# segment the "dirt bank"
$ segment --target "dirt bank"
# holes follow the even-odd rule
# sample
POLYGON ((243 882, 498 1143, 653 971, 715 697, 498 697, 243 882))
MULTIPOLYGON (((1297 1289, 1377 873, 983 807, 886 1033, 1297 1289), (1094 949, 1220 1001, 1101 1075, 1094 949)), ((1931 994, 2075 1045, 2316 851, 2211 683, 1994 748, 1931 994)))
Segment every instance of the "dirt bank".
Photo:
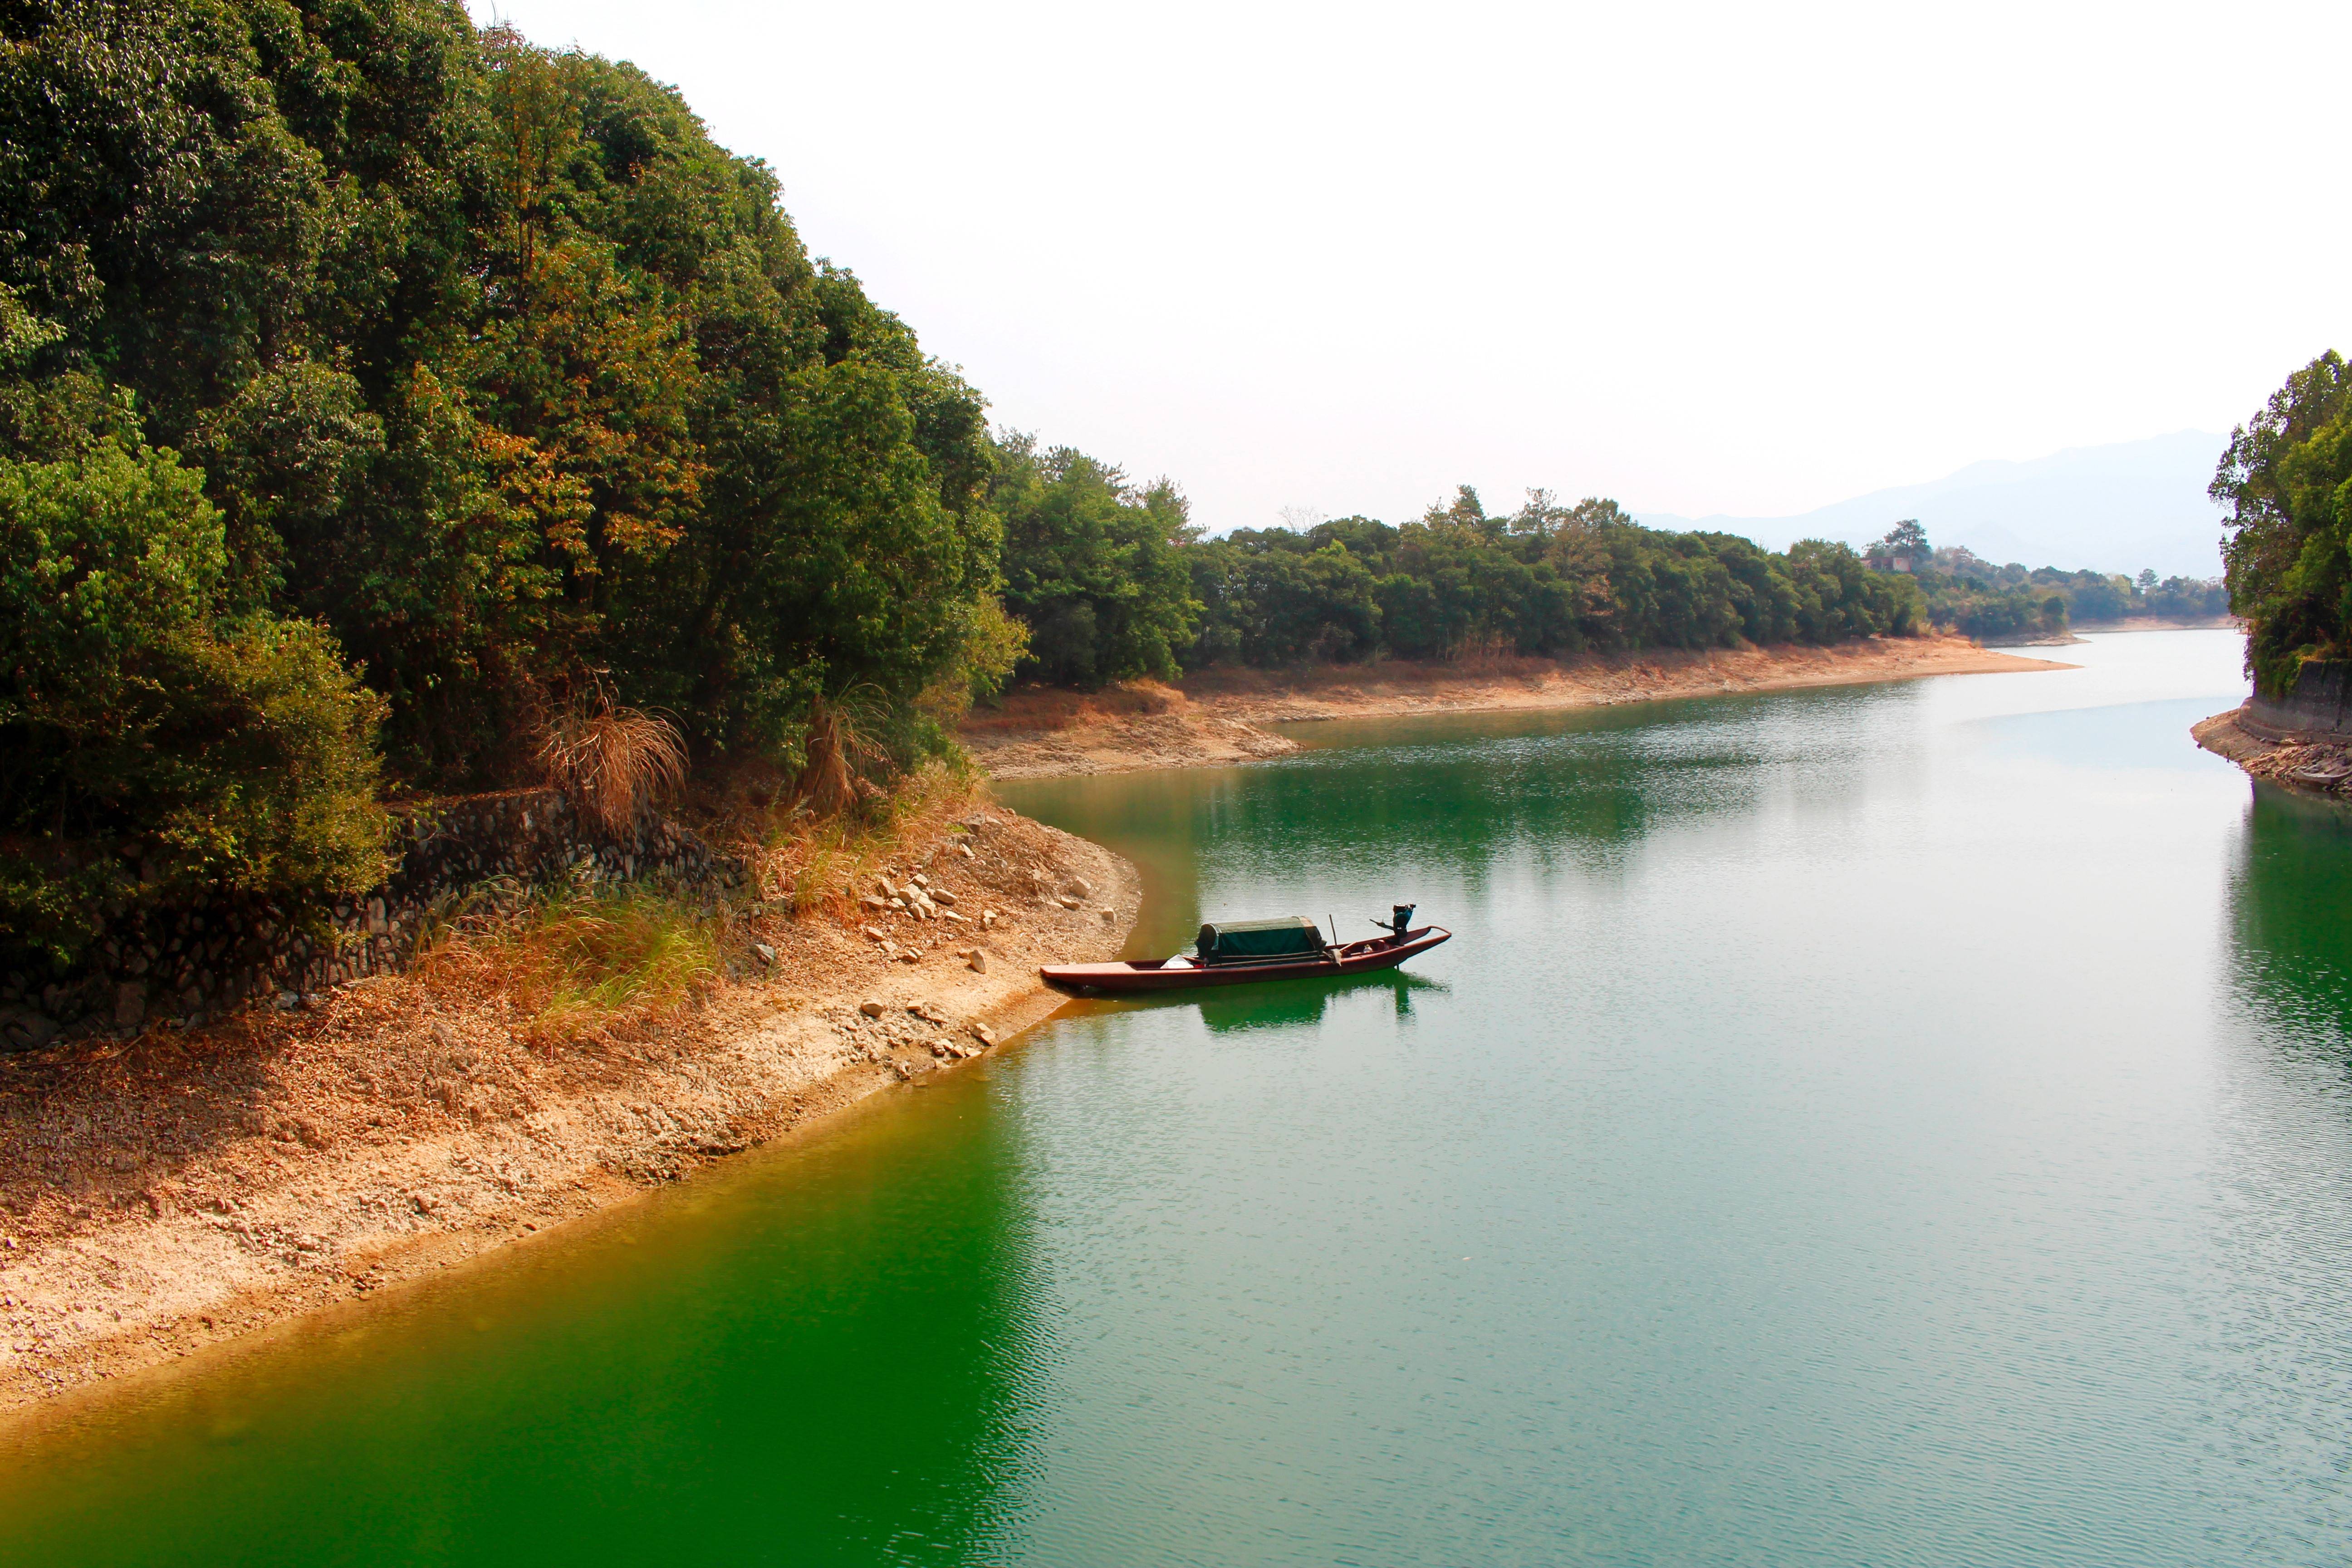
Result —
POLYGON ((2244 631, 2246 623, 2234 616, 2205 617, 2180 617, 2138 616, 2106 622, 2078 623, 2077 630, 2102 634, 2120 632, 2222 629, 2244 631))
POLYGON ((310 1012, 250 1014, 212 1028, 0 1058, 0 1409, 164 1361, 332 1300, 350 1299, 552 1226, 901 1083, 919 1084, 1045 1017, 1061 1000, 1034 981, 1038 963, 1112 957, 1132 926, 1140 890, 1133 868, 1108 850, 995 808, 910 834, 887 870, 945 892, 932 914, 862 906, 797 921, 763 913, 747 933, 773 953, 759 978, 720 983, 679 1018, 546 1051, 527 1047, 498 999, 460 1007, 411 975, 361 981, 329 994, 310 1012))
POLYGON ((1874 639, 1833 647, 1790 647, 1688 652, 1672 650, 1568 660, 1498 659, 1470 667, 1391 662, 1289 672, 1213 671, 1171 687, 1140 684, 1087 696, 1034 689, 1010 692, 1001 709, 975 714, 963 730, 964 743, 994 776, 1015 778, 1232 763, 1294 751, 1295 742, 1261 726, 1292 721, 1485 710, 1568 708, 1948 675, 2072 668, 2062 663, 1988 650, 1963 637, 1874 639))
POLYGON ((2341 800, 2352 799, 2352 741, 2269 731, 2252 721, 2242 707, 2208 718, 2191 728, 2191 735, 2202 748, 2236 763, 2252 777, 2297 792, 2341 800))

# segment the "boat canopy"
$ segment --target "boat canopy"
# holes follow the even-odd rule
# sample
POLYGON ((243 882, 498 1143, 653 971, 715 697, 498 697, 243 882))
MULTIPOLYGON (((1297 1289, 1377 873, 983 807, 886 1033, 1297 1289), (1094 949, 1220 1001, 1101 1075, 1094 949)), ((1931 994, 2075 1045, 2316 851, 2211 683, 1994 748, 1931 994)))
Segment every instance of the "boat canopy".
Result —
POLYGON ((1307 917, 1296 916, 1272 920, 1208 923, 1200 927, 1195 950, 1202 963, 1230 962, 1321 954, 1326 942, 1318 925, 1307 917))

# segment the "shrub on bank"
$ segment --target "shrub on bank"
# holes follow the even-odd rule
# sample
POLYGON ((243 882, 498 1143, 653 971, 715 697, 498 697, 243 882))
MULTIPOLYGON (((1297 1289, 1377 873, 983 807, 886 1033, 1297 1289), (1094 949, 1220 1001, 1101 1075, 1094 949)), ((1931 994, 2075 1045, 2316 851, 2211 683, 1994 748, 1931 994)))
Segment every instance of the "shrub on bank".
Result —
POLYGON ((49 463, 0 462, 0 922, 16 942, 70 959, 114 910, 209 887, 265 893, 362 889, 383 875, 386 830, 373 736, 383 705, 343 662, 331 637, 313 624, 227 606, 226 542, 219 515, 202 496, 202 478, 167 452, 101 443, 80 458, 49 463))

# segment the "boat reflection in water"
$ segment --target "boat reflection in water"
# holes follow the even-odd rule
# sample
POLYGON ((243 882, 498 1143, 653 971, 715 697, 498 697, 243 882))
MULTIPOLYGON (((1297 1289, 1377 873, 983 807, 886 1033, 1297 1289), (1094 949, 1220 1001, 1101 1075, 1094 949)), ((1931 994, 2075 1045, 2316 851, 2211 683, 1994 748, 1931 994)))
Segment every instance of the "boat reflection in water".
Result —
POLYGON ((1401 1021, 1412 1021, 1416 996, 1427 1002, 1446 996, 1453 987, 1420 975, 1390 970, 1353 975, 1328 974, 1309 980, 1220 987, 1196 993, 1088 996, 1077 1001, 1065 1016, 1088 1016, 1181 1011, 1192 1012, 1212 1036, 1289 1030, 1323 1024, 1339 1004, 1384 994, 1391 998, 1392 1016, 1401 1021))
MULTIPOLYGON (((1449 994, 1448 985, 1417 975, 1392 971, 1360 975, 1211 991, 1183 999, 1197 1008, 1202 1024, 1213 1036, 1274 1029, 1292 1029, 1323 1024, 1333 1005, 1351 996, 1385 991, 1393 998, 1393 1016, 1400 1020, 1411 1020, 1415 994, 1433 1000, 1449 994)), ((1165 1005, 1174 998, 1156 997, 1145 1005, 1165 1005)))

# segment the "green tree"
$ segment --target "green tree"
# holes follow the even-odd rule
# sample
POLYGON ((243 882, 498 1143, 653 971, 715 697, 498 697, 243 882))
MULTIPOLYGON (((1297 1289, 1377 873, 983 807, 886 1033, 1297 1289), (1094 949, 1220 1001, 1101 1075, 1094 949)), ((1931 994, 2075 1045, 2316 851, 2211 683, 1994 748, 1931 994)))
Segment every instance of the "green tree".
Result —
POLYGON ((1868 557, 1873 564, 1896 565, 1897 570, 1916 570, 1931 560, 1934 554, 1925 530, 1916 519, 1900 521, 1868 549, 1868 557))
POLYGON ((2342 653, 2352 616, 2352 558, 2347 558, 2347 538, 2352 538, 2352 369, 2332 350, 2293 374, 2259 414, 2234 431, 2210 489, 2213 499, 2230 508, 2223 553, 2231 608, 2249 621, 2248 669, 2264 694, 2280 697, 2288 690, 2304 658, 2342 653))
POLYGON ((1003 520, 1005 605, 1030 630, 1027 668, 1052 681, 1088 687, 1139 676, 1171 678, 1179 672, 1181 655, 1193 641, 1202 609, 1183 551, 1193 536, 1182 496, 1166 479, 1137 489, 1119 470, 1066 447, 1038 452, 1033 438, 1016 434, 1002 437, 991 503, 1003 520))
POLYGON ((1375 577, 1369 564, 1328 533, 1323 523, 1304 535, 1287 530, 1238 531, 1225 540, 1193 546, 1195 595, 1204 603, 1196 655, 1203 663, 1223 658, 1255 665, 1276 666, 1308 661, 1346 662, 1370 655, 1379 644, 1381 617, 1375 577))

